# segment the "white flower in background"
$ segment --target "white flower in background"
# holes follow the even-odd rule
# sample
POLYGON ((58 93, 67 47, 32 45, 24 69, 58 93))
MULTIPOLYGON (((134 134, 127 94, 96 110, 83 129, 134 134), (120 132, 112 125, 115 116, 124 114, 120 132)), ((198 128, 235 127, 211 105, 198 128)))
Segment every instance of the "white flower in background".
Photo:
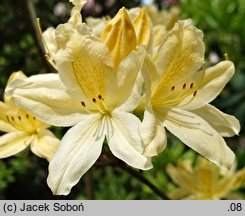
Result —
POLYGON ((153 2, 153 0, 141 0, 141 4, 146 5, 154 3, 153 2))
MULTIPOLYGON (((50 160, 56 151, 61 141, 55 137, 52 132, 46 129, 51 126, 47 124, 37 119, 37 118, 16 105, 14 100, 12 97, 8 97, 5 93, 4 98, 4 102, 0 102, 0 130, 7 133, 1 136, 0 137, 0 158, 5 158, 17 154, 25 149, 30 146, 31 151, 38 156, 50 160)), ((16 79, 24 79, 26 78, 23 72, 19 71, 12 74, 9 79, 8 83, 7 88, 10 82, 16 79)))
POLYGON ((211 53, 210 51, 209 58, 209 62, 213 64, 215 64, 220 61, 220 59, 217 53, 213 51, 211 53))
POLYGON ((53 11, 56 16, 61 16, 61 17, 66 15, 67 12, 65 4, 61 2, 57 3, 54 7, 54 11, 53 11))

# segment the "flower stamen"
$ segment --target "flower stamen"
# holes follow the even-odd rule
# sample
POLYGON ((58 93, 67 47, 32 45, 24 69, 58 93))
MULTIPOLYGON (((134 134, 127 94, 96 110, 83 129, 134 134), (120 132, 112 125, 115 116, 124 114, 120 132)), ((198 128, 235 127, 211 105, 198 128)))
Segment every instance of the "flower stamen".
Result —
POLYGON ((83 110, 91 114, 92 113, 89 109, 88 110, 84 101, 79 102, 81 103, 82 107, 83 110))
POLYGON ((53 65, 53 64, 55 65, 56 63, 54 57, 53 57, 51 52, 48 46, 44 37, 43 36, 43 32, 40 24, 40 20, 38 17, 36 20, 38 29, 43 42, 45 49, 46 47, 47 53, 46 52, 45 57, 47 60, 48 61, 53 65))
POLYGON ((225 60, 229 60, 228 55, 227 53, 224 54, 225 60))
MULTIPOLYGON (((160 106, 167 107, 175 106, 180 107, 181 107, 185 106, 192 102, 196 96, 199 88, 200 88, 201 84, 205 74, 206 68, 206 62, 204 62, 202 68, 201 74, 202 72, 202 74, 198 82, 193 82, 195 81, 188 83, 184 83, 182 86, 182 90, 184 91, 177 91, 175 92, 180 94, 176 96, 175 97, 170 94, 169 95, 169 100, 166 99, 165 102, 159 100, 158 103, 154 102, 160 106), (185 101, 183 101, 187 98, 189 98, 185 101), (188 97, 191 96, 191 98, 188 97), (188 86, 189 88, 186 87, 188 86)), ((176 91, 176 86, 173 86, 169 89, 173 92, 175 89, 176 91)), ((179 87, 178 90, 180 89, 179 87)))

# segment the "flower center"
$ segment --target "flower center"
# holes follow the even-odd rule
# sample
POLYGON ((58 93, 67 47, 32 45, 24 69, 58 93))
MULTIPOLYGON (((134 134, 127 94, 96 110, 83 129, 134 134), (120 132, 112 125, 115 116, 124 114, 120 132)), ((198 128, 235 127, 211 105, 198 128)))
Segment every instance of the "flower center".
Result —
POLYGON ((152 104, 164 108, 177 107, 181 107, 186 105, 193 101, 197 94, 204 76, 206 69, 206 63, 203 63, 203 67, 201 71, 196 72, 193 77, 185 77, 183 78, 181 83, 181 79, 176 81, 177 84, 175 85, 172 84, 172 80, 168 80, 169 82, 164 83, 164 87, 162 86, 158 87, 152 98, 152 104))
MULTIPOLYGON (((102 114, 108 114, 109 112, 109 110, 104 102, 104 98, 99 94, 98 95, 96 98, 94 96, 91 100, 92 103, 95 108, 95 110, 97 110, 102 114)), ((93 107, 92 109, 88 107, 86 103, 83 101, 81 101, 82 108, 87 112, 90 113, 94 112, 93 111, 93 107)), ((90 104, 91 106, 91 103, 90 104)))
POLYGON ((36 117, 29 114, 22 110, 18 110, 17 112, 12 113, 10 112, 5 116, 7 121, 8 122, 15 128, 18 130, 24 131, 28 133, 32 133, 36 131, 37 131, 37 129, 41 127, 44 123, 43 123, 36 119, 36 117))

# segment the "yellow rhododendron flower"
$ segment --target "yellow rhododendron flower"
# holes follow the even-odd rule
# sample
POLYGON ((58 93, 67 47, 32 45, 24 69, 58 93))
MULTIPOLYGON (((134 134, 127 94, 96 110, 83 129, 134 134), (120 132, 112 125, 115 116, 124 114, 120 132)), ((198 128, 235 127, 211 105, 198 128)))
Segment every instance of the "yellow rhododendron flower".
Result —
MULTIPOLYGON (((68 40, 73 33, 77 30, 78 26, 81 26, 82 24, 81 10, 86 3, 88 1, 84 0, 68 0, 73 3, 73 7, 71 11, 71 15, 67 23, 62 24, 58 25, 56 29, 52 27, 50 27, 41 35, 43 38, 44 46, 47 52, 45 56, 47 60, 57 71, 56 63, 54 57, 59 50, 64 48, 65 47, 68 40)), ((40 23, 39 25, 39 20, 38 18, 38 24, 39 30, 41 33, 40 23)))
POLYGON ((59 149, 51 161, 49 167, 48 185, 52 190, 54 194, 68 194, 73 186, 78 182, 80 178, 95 162, 101 154, 103 143, 106 137, 109 148, 114 155, 131 166, 144 170, 152 167, 150 159, 142 154, 144 146, 138 132, 138 128, 141 122, 137 117, 130 113, 134 109, 138 102, 132 99, 128 100, 131 94, 133 88, 145 54, 143 50, 136 48, 137 40, 133 25, 125 8, 122 8, 117 14, 106 26, 100 39, 83 25, 74 31, 67 39, 65 46, 54 55, 55 65, 58 70, 59 74, 38 75, 30 78, 22 82, 17 81, 11 85, 19 88, 13 90, 10 86, 8 93, 14 96, 18 104, 34 114, 39 118, 55 126, 72 126, 64 136, 59 149), (34 78, 39 81, 33 81, 34 78))
POLYGON ((244 186, 245 180, 245 168, 237 172, 233 169, 225 172, 223 171, 216 165, 204 158, 198 157, 196 162, 197 163, 193 165, 191 160, 185 160, 178 163, 176 167, 171 164, 167 165, 167 171, 169 175, 173 181, 178 187, 169 194, 170 199, 194 199, 201 200, 222 199, 232 197, 232 192, 238 189, 242 186, 244 186))
MULTIPOLYGON (((34 116, 24 110, 16 105, 14 100, 12 97, 8 97, 5 93, 4 98, 4 102, 0 102, 0 130, 7 133, 1 136, 0 137, 0 158, 5 158, 16 154, 24 150, 29 146, 32 152, 38 156, 50 160, 56 151, 59 145, 60 141, 54 136, 52 132, 46 129, 51 126, 39 120, 34 116)), ((26 78, 23 72, 19 71, 12 74, 9 79, 8 84, 16 79, 24 79, 26 78)))
POLYGON ((191 24, 191 20, 186 20, 182 21, 178 21, 173 29, 167 35, 157 51, 151 57, 147 56, 143 69, 143 73, 145 77, 146 92, 145 99, 147 106, 144 116, 143 122, 140 128, 140 133, 146 146, 145 151, 145 155, 150 156, 154 156, 165 149, 167 141, 165 133, 165 127, 187 145, 213 162, 221 166, 230 167, 234 159, 234 154, 226 144, 222 136, 232 136, 236 134, 240 131, 240 125, 238 121, 235 117, 225 114, 209 104, 221 91, 232 76, 234 72, 234 66, 232 62, 228 61, 223 61, 216 65, 206 70, 204 62, 204 52, 203 33, 191 24))

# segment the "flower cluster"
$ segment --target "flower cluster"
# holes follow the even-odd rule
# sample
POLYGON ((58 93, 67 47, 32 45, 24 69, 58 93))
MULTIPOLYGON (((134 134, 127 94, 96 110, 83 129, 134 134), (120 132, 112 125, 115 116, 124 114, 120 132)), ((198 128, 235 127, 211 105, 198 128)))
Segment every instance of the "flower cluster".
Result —
MULTIPOLYGON (((207 69, 204 60, 204 54, 205 50, 202 31, 196 28, 189 19, 176 21, 174 25, 166 25, 154 21, 149 15, 148 8, 136 8, 128 11, 124 8, 120 9, 115 17, 90 20, 89 25, 84 22, 80 12, 86 2, 85 0, 70 0, 74 5, 71 12, 71 16, 67 23, 48 28, 42 35, 46 50, 46 58, 58 72, 33 76, 23 79, 14 79, 7 86, 6 93, 14 100, 17 105, 45 123, 55 126, 71 127, 64 136, 58 149, 51 160, 49 166, 48 184, 54 194, 68 194, 81 177, 95 162, 100 156, 105 139, 110 150, 116 157, 133 167, 144 170, 152 168, 151 158, 157 155, 165 149, 167 142, 165 128, 171 132, 187 145, 221 167, 230 168, 234 160, 234 154, 226 144, 223 138, 238 134, 240 127, 238 120, 234 117, 226 114, 209 104, 221 91, 234 73, 234 67, 232 62, 228 60, 223 61, 214 66, 207 69), (138 118, 140 114, 144 115, 142 121, 138 118)), ((15 120, 11 121, 12 115, 5 115, 6 120, 16 126, 15 120)), ((4 146, 1 141, 0 146, 4 146)))
MULTIPOLYGON (((20 152, 30 146, 31 151, 35 154, 40 157, 45 158, 49 161, 53 156, 59 146, 60 140, 56 138, 52 132, 47 129, 51 126, 39 120, 34 116, 28 112, 27 113, 24 109, 17 106, 13 97, 8 96, 4 93, 4 102, 0 102, 0 131, 6 132, 6 134, 0 137, 0 158, 5 158, 16 154, 20 152)), ((13 73, 10 77, 8 83, 17 79, 22 80, 26 78, 22 71, 18 71, 13 73)))

